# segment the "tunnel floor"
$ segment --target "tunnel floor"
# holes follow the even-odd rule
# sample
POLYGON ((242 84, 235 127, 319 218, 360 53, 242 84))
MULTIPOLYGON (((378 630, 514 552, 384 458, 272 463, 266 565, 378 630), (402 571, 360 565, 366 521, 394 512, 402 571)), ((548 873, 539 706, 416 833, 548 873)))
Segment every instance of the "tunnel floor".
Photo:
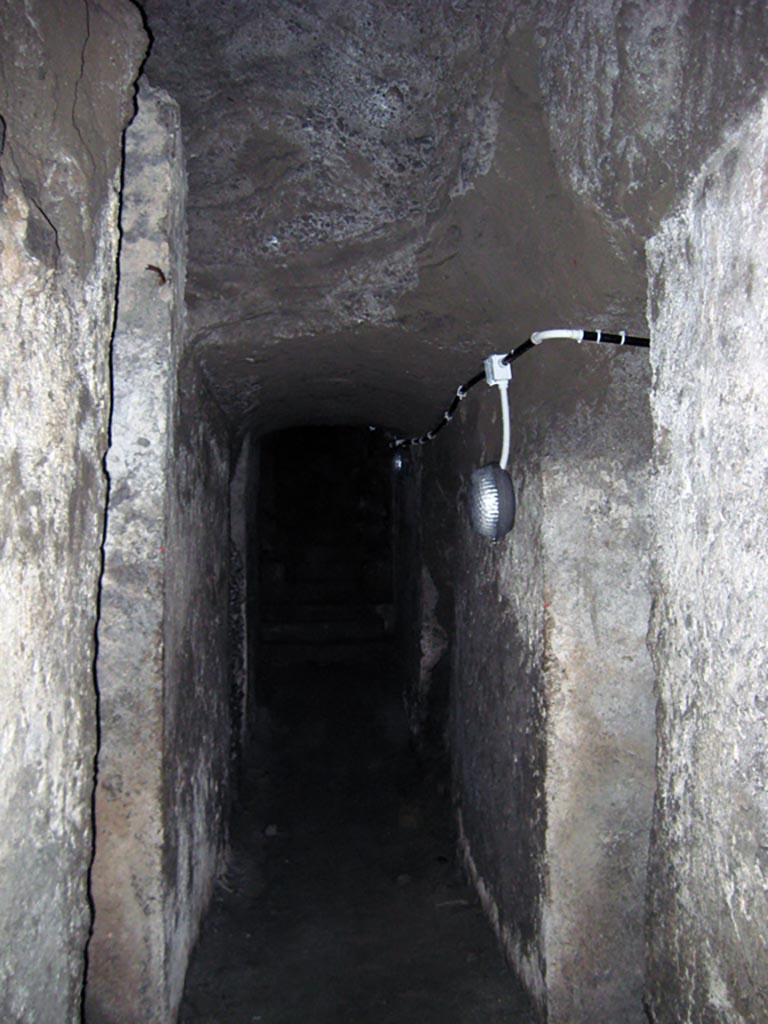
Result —
POLYGON ((267 1024, 526 1024, 534 1020, 531 1008, 506 967, 475 898, 457 869, 446 787, 435 769, 426 770, 409 746, 399 692, 385 658, 374 663, 287 666, 273 670, 260 731, 259 755, 249 767, 243 797, 232 826, 232 854, 228 870, 218 885, 191 964, 180 1015, 181 1024, 260 1022, 267 1024))

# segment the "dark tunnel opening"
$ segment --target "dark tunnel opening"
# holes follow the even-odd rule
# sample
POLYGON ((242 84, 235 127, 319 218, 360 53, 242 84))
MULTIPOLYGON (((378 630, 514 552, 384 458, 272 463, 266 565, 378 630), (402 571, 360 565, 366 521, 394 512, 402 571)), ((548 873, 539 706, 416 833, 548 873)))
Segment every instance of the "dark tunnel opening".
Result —
POLYGON ((298 660, 322 666, 350 660, 389 658, 394 637, 395 568, 394 564, 392 470, 391 454, 380 434, 355 427, 297 428, 271 435, 262 442, 257 534, 259 543, 260 636, 263 667, 268 670, 298 660))
POLYGON ((436 738, 444 733, 444 720, 430 739, 412 734, 407 713, 408 608, 415 570, 402 489, 403 468, 380 433, 357 427, 301 427, 266 435, 259 444, 257 498, 250 507, 251 563, 258 576, 250 634, 258 638, 256 678, 251 681, 250 736, 231 824, 231 853, 226 875, 221 879, 189 969, 180 1020, 376 1022, 500 1022, 533 1020, 528 1002, 507 969, 478 903, 459 867, 446 759, 436 738))

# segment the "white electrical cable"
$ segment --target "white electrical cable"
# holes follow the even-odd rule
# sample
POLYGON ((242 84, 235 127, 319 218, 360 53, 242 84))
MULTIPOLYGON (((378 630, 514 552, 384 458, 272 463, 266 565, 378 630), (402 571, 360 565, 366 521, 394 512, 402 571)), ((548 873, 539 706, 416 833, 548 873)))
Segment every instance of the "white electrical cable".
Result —
POLYGON ((500 469, 506 470, 508 463, 510 447, 510 410, 509 406, 508 381, 504 380, 498 383, 501 401, 502 412, 503 434, 502 454, 500 460, 500 469))

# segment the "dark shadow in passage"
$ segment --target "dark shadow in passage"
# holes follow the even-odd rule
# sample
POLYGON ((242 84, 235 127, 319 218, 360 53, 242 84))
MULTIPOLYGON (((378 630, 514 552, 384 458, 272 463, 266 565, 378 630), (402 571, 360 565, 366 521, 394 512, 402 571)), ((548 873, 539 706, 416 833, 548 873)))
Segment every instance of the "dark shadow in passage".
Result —
POLYGON ((447 783, 433 763, 427 771, 411 744, 403 706, 402 681, 394 659, 391 461, 385 448, 365 432, 341 427, 276 434, 262 449, 261 535, 261 681, 257 734, 247 765, 241 804, 232 826, 232 852, 190 969, 180 1018, 183 1024, 261 1022, 272 1024, 499 1024, 534 1021, 528 1002, 504 965, 480 908, 457 868, 447 783))

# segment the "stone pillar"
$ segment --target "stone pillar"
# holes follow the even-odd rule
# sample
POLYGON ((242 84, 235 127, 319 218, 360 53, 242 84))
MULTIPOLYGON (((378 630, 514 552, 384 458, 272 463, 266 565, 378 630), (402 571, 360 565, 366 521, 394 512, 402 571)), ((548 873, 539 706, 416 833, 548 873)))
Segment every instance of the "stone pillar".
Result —
POLYGON ((142 80, 137 115, 126 138, 118 315, 113 354, 114 408, 108 466, 110 481, 97 674, 100 699, 101 738, 96 799, 96 853, 92 877, 95 923, 90 949, 86 999, 88 1024, 168 1024, 175 1019, 188 961, 224 850, 229 799, 230 697, 227 645, 229 561, 228 448, 226 431, 193 357, 185 348, 185 182, 178 109, 173 99, 142 80))
POLYGON ((100 700, 101 737, 96 802, 96 852, 92 880, 96 922, 90 947, 86 1013, 90 1022, 168 1021, 169 1010, 165 963, 163 851, 164 833, 163 800, 164 597, 166 561, 167 497, 174 399, 182 326, 183 281, 178 258, 184 251, 184 179, 178 110, 168 97, 142 83, 138 113, 126 135, 119 304, 113 354, 114 398, 111 445, 107 461, 110 485, 97 671, 100 700))
POLYGON ((0 847, 0 1020, 7 1022, 68 1022, 79 1020, 86 947, 90 924, 87 882, 92 850, 91 815, 97 733, 93 666, 106 483, 101 462, 107 445, 109 408, 109 348, 114 314, 118 235, 118 196, 122 134, 132 109, 132 83, 147 42, 134 4, 115 0, 109 6, 30 0, 0 5, 0 395, 0 847))
MULTIPOLYGON (((625 443, 600 456, 596 451, 612 430, 610 420, 593 422, 593 453, 570 452, 566 460, 543 460, 543 516, 542 523, 547 714, 546 793, 546 889, 544 919, 548 1019, 551 1024, 641 1024, 644 975, 644 923, 648 846, 654 783, 655 731, 653 670, 645 643, 650 612, 647 436, 640 428, 636 448, 625 443)), ((643 417, 626 409, 639 429, 643 417)), ((648 405, 640 392, 638 405, 648 405)))
POLYGON ((648 939, 648 1002, 651 1019, 659 1024, 713 1021, 750 1022, 768 1020, 768 719, 766 621, 768 602, 768 545, 765 528, 765 488, 768 477, 768 365, 766 341, 768 318, 768 106, 764 103, 703 167, 679 212, 665 222, 648 247, 650 271, 649 307, 653 340, 656 481, 653 496, 657 543, 655 570, 657 597, 651 642, 658 673, 658 782, 650 868, 648 939))

